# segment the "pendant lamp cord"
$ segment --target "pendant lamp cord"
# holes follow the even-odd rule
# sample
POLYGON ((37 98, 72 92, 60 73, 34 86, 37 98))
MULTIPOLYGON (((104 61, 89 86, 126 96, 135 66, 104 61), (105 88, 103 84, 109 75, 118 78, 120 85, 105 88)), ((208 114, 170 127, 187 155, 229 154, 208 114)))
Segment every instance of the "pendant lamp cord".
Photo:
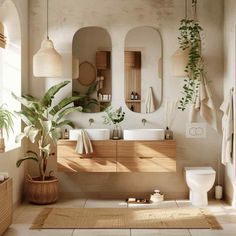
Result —
POLYGON ((192 6, 194 9, 194 20, 198 21, 197 20, 197 0, 192 0, 192 6))
POLYGON ((187 13, 188 8, 187 1, 188 0, 185 0, 185 18, 186 20, 188 16, 187 13))
POLYGON ((48 0, 47 1, 47 39, 49 39, 48 32, 48 10, 49 12, 48 8, 49 8, 48 0))

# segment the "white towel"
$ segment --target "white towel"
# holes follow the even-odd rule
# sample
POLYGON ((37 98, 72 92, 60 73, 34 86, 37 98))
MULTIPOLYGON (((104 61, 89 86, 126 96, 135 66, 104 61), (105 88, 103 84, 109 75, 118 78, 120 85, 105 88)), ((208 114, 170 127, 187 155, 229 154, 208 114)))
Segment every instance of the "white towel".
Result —
POLYGON ((79 154, 85 154, 83 153, 88 154, 93 153, 93 149, 92 144, 86 131, 85 130, 81 130, 81 132, 78 137, 77 143, 75 151, 79 154))
POLYGON ((167 99, 164 103, 165 113, 165 127, 169 127, 169 128, 171 127, 175 117, 177 109, 178 104, 178 100, 173 101, 169 101, 167 99))
POLYGON ((152 88, 151 86, 148 90, 146 99, 145 104, 146 109, 146 113, 150 113, 155 111, 155 107, 152 88))
POLYGON ((222 144, 222 152, 221 161, 224 165, 229 162, 230 162, 232 156, 233 150, 233 144, 234 126, 233 107, 233 92, 231 89, 226 98, 222 104, 220 108, 224 113, 223 117, 222 118, 222 129, 223 133, 222 144))
POLYGON ((199 88, 199 92, 196 97, 195 103, 190 106, 189 121, 190 122, 196 122, 196 118, 197 112, 200 112, 201 117, 203 117, 209 125, 213 127, 216 131, 218 130, 217 123, 217 118, 215 106, 213 100, 212 95, 208 86, 207 83, 205 76, 202 73, 201 78, 201 80, 199 88))

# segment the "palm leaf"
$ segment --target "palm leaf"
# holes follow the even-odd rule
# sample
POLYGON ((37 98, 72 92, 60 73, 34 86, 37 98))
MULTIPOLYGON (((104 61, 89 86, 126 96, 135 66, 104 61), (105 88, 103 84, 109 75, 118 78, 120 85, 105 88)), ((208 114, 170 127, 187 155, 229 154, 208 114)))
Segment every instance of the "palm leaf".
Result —
POLYGON ((35 117, 31 116, 24 111, 18 111, 20 112, 15 112, 21 119, 26 125, 32 125, 36 122, 35 117))
POLYGON ((73 128, 75 128, 75 127, 72 121, 69 120, 65 120, 59 123, 55 126, 57 128, 62 127, 67 125, 73 128))
POLYGON ((38 159, 36 157, 32 156, 27 156, 24 158, 20 159, 16 162, 16 166, 19 167, 21 166, 19 165, 23 164, 21 163, 27 160, 35 160, 33 161, 38 162, 38 159))
POLYGON ((41 102, 43 106, 48 107, 50 107, 52 102, 52 100, 57 92, 62 88, 67 85, 67 84, 71 82, 69 81, 64 81, 60 83, 53 86, 45 93, 44 97, 43 97, 41 102))
POLYGON ((80 112, 84 109, 80 106, 78 107, 70 107, 65 109, 58 113, 58 115, 57 122, 58 122, 64 117, 72 113, 78 111, 80 112))
POLYGON ((60 111, 66 106, 75 101, 82 99, 85 96, 71 96, 73 97, 69 97, 62 100, 55 106, 50 110, 49 114, 54 116, 55 115, 60 111))
POLYGON ((96 90, 98 81, 97 81, 93 83, 88 89, 86 93, 86 95, 89 95, 95 92, 96 90))
POLYGON ((31 102, 32 101, 28 101, 27 98, 21 97, 19 97, 13 93, 10 94, 14 97, 12 98, 14 98, 23 105, 27 107, 30 106, 31 102))

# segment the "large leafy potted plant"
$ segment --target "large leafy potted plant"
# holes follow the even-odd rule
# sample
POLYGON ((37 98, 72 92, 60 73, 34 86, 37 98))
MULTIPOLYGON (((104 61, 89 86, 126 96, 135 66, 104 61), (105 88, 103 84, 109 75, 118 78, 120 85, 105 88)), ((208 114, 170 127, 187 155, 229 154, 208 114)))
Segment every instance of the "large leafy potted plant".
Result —
POLYGON ((9 132, 10 130, 13 131, 13 118, 12 120, 13 115, 8 109, 4 108, 4 105, 1 105, 0 108, 0 153, 6 152, 5 151, 5 147, 4 130, 7 136, 9 136, 9 132))
POLYGON ((54 154, 50 152, 52 143, 56 144, 60 136, 60 128, 66 125, 74 127, 73 123, 69 120, 63 118, 73 112, 82 110, 82 107, 67 106, 78 100, 78 97, 71 96, 63 99, 52 107, 52 102, 56 93, 70 82, 68 81, 64 81, 50 88, 40 100, 30 95, 26 95, 19 97, 13 94, 14 97, 23 105, 21 111, 15 112, 21 119, 25 125, 23 132, 16 136, 16 141, 19 142, 22 138, 27 138, 33 143, 37 144, 37 151, 27 151, 26 155, 15 164, 19 167, 21 163, 27 160, 31 160, 38 164, 39 175, 35 177, 28 176, 27 180, 28 184, 27 192, 28 194, 28 200, 33 203, 40 204, 47 204, 55 202, 58 197, 58 179, 51 174, 52 172, 47 169, 48 159, 54 154))

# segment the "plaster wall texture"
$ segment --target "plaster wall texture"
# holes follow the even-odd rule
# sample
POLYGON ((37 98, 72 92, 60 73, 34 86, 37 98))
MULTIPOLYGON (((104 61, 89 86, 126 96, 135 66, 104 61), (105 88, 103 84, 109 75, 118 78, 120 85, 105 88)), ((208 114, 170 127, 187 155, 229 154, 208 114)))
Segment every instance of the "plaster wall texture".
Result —
MULTIPOLYGON (((226 0, 224 4, 224 78, 223 82, 224 86, 224 98, 228 95, 230 89, 234 87, 235 92, 236 74, 235 72, 236 68, 235 59, 236 53, 236 49, 235 45, 236 41, 236 21, 235 17, 236 11, 236 2, 232 0, 226 0)), ((234 156, 231 163, 228 163, 225 168, 225 195, 228 200, 236 207, 236 155, 235 151, 234 152, 234 156)), ((235 139, 234 141, 234 150, 235 150, 235 139)), ((236 125, 233 126, 236 128, 236 125)), ((234 115, 235 118, 235 113, 234 115)))
MULTIPOLYGON (((21 87, 23 92, 28 92, 28 0, 1 0, 0 3, 0 10, 2 5, 7 1, 7 5, 11 4, 13 8, 15 7, 19 17, 20 24, 21 30, 20 28, 21 34, 21 87)), ((10 151, 0 154, 0 172, 9 172, 9 176, 13 178, 13 200, 14 204, 19 203, 22 197, 24 181, 24 176, 25 170, 23 165, 20 169, 16 168, 16 162, 18 158, 22 157, 25 151, 25 146, 23 142, 21 147, 15 149, 10 151)), ((15 34, 20 29, 16 29, 12 31, 13 27, 16 27, 15 22, 16 20, 14 15, 11 14, 15 12, 10 9, 5 7, 5 11, 8 11, 9 14, 6 14, 8 12, 4 12, 5 14, 0 14, 0 19, 7 28, 8 26, 10 40, 14 42, 17 46, 18 42, 16 41, 19 40, 19 35, 15 34)))
MULTIPOLYGON (((50 86, 63 80, 71 80, 72 56, 72 40, 75 32, 82 27, 91 26, 99 26, 104 28, 109 32, 112 42, 112 103, 113 107, 123 106, 127 116, 122 124, 123 129, 128 128, 142 128, 141 118, 147 119, 146 128, 164 128, 165 124, 163 105, 155 113, 147 114, 141 114, 133 113, 126 108, 124 98, 124 46, 126 34, 133 28, 140 26, 149 26, 157 28, 160 32, 163 39, 163 59, 164 63, 163 90, 163 100, 174 100, 181 96, 180 92, 183 85, 183 79, 173 78, 171 74, 171 57, 178 47, 178 29, 180 20, 184 17, 184 0, 131 0, 127 1, 123 0, 49 0, 49 36, 53 41, 56 49, 63 55, 64 69, 63 78, 50 78, 42 79, 34 78, 30 69, 29 91, 32 95, 41 96, 50 86)), ((211 166, 217 170, 217 161, 220 156, 222 135, 207 125, 207 137, 202 139, 186 139, 185 134, 185 126, 188 121, 188 111, 182 112, 178 110, 172 128, 177 145, 177 171, 173 173, 78 173, 71 174, 58 173, 61 192, 87 194, 98 191, 103 196, 108 192, 115 194, 122 193, 149 193, 155 189, 159 189, 170 196, 176 197, 186 195, 188 190, 184 180, 183 167, 188 166, 211 166)), ((202 34, 203 40, 203 51, 207 72, 207 79, 212 82, 209 84, 217 108, 221 104, 223 97, 223 8, 224 0, 205 0, 198 3, 198 18, 204 30, 202 34)), ((31 0, 29 4, 30 24, 30 54, 29 58, 30 68, 32 68, 32 58, 40 46, 42 39, 46 37, 46 0, 31 0)), ((70 118, 80 127, 89 128, 89 118, 94 118, 95 122, 91 128, 110 127, 103 124, 102 114, 89 114, 75 113, 70 118)), ((71 94, 71 84, 55 98, 58 99, 71 94)), ((50 163, 51 167, 56 168, 55 158, 50 163)))

